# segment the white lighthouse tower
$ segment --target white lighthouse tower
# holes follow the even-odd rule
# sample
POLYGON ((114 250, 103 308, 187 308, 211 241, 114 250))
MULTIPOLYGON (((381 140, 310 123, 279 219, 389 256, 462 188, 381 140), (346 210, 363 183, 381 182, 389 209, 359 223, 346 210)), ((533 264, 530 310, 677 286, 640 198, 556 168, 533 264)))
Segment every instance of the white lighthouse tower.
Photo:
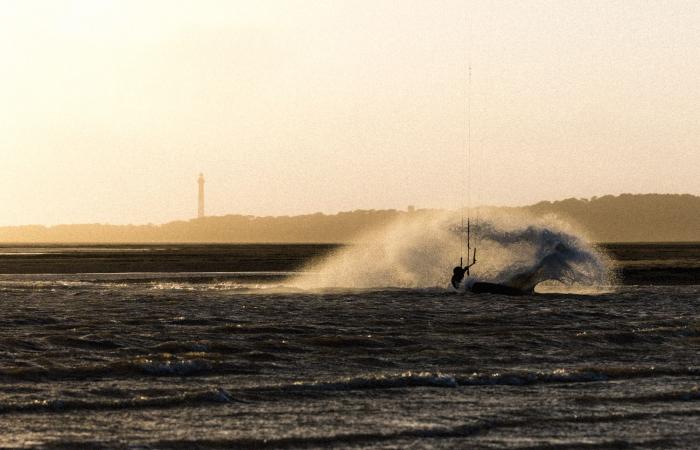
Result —
POLYGON ((198 193, 198 218, 202 218, 205 216, 204 207, 204 187, 205 181, 204 177, 202 173, 200 173, 198 179, 199 190, 198 193))

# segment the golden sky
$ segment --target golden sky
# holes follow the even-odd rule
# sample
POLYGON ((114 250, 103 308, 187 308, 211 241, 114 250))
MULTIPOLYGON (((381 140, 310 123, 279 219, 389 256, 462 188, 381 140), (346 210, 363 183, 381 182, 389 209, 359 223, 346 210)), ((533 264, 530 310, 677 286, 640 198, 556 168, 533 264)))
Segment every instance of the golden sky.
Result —
POLYGON ((38 223, 157 223, 196 216, 197 174, 204 171, 207 181, 207 214, 277 215, 375 208, 435 207, 456 208, 463 202, 468 54, 472 63, 472 203, 523 205, 541 200, 633 192, 700 193, 700 1, 500 1, 480 2, 413 0, 297 1, 0 0, 0 163, 5 172, 0 225, 38 223))

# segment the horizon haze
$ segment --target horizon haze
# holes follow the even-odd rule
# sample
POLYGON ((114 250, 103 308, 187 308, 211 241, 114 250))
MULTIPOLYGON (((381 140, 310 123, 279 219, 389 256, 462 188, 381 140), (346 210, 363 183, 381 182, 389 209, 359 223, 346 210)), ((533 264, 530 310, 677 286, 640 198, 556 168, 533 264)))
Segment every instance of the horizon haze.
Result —
MULTIPOLYGON (((458 219, 459 210, 420 209, 356 210, 329 215, 318 213, 293 216, 263 216, 229 215, 201 217, 184 221, 174 221, 158 225, 148 224, 135 225, 83 224, 46 226, 0 226, 0 244, 70 244, 185 243, 344 243, 361 242, 371 234, 401 222, 408 222, 417 227, 426 220, 444 219, 448 213, 458 219)), ((588 199, 569 199, 553 202, 544 201, 521 207, 484 207, 471 211, 476 226, 480 219, 491 220, 498 218, 519 222, 521 227, 542 226, 542 221, 556 223, 573 229, 583 237, 599 242, 700 242, 700 196, 647 194, 643 195, 624 194, 588 199)))
POLYGON ((641 4, 622 1, 442 2, 400 1, 148 1, 30 0, 0 3, 0 45, 4 68, 0 76, 0 143, 6 186, 0 195, 4 210, 0 225, 79 223, 162 223, 196 216, 197 173, 207 175, 207 214, 284 215, 364 209, 404 208, 411 204, 454 210, 465 203, 519 206, 546 199, 652 192, 699 194, 700 90, 696 79, 700 69, 700 3, 686 1, 641 4), (471 106, 472 181, 466 182, 465 156, 469 102, 471 106), (471 59, 472 82, 469 90, 468 66, 471 59))

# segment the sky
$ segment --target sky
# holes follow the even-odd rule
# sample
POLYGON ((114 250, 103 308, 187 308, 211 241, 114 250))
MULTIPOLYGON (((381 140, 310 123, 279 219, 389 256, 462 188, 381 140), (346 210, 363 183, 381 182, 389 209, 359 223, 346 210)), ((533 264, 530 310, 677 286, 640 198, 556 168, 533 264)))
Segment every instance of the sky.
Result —
POLYGON ((426 207, 455 209, 464 204, 523 205, 539 201, 624 193, 700 193, 700 1, 587 1, 315 0, 72 0, 0 0, 0 166, 4 171, 0 225, 78 223, 161 223, 195 217, 197 210, 197 175, 206 175, 206 214, 288 215, 363 209, 426 207))

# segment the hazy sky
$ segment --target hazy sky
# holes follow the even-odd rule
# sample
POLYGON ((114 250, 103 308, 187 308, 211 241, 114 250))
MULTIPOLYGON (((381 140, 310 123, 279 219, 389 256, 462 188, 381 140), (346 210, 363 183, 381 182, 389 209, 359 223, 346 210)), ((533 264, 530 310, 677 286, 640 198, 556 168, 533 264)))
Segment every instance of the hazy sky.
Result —
POLYGON ((479 2, 414 0, 298 1, 127 1, 0 0, 0 163, 4 171, 0 224, 105 222, 118 223, 157 223, 196 216, 197 174, 204 171, 207 181, 207 214, 275 215, 376 208, 435 207, 456 208, 463 202, 468 54, 472 62, 472 203, 516 205, 542 200, 634 192, 700 193, 700 1, 501 1, 479 2))

